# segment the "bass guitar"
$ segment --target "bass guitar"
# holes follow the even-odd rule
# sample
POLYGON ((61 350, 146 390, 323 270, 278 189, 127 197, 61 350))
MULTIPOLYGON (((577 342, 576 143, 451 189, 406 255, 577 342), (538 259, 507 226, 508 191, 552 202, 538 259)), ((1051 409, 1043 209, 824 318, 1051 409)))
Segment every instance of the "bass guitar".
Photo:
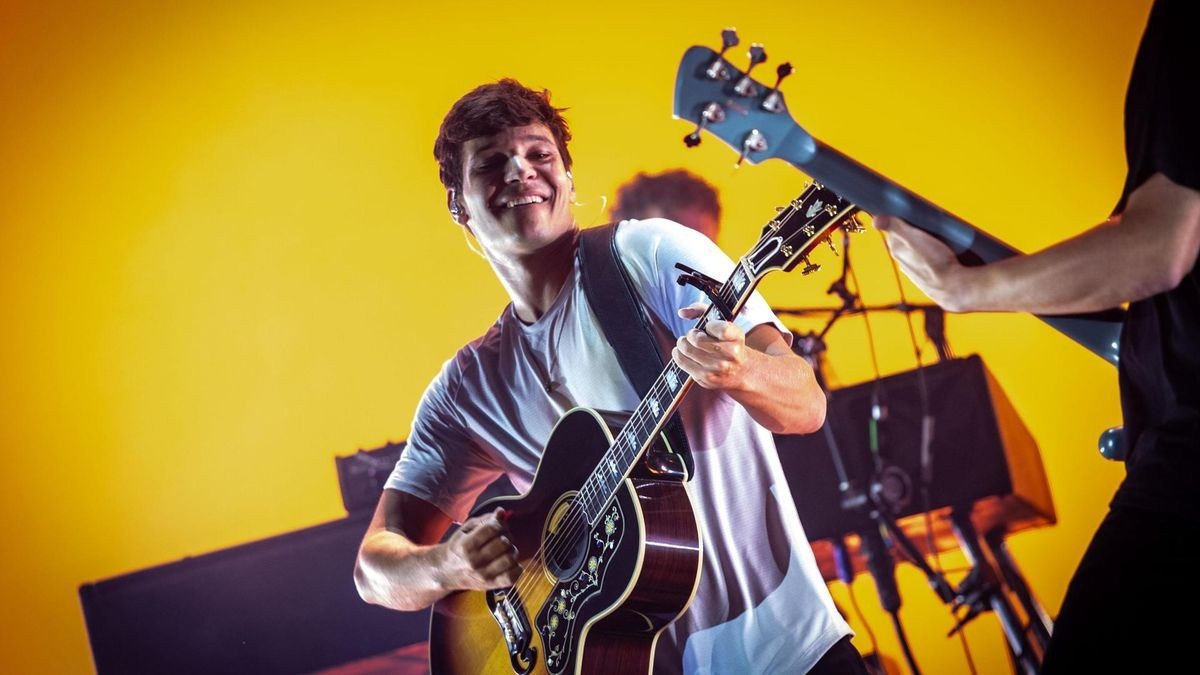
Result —
MULTIPOLYGON (((677 72, 674 99, 674 116, 697 125, 683 140, 690 147, 701 143, 701 130, 710 132, 739 152, 738 166, 745 161, 753 164, 773 158, 783 159, 866 212, 899 216, 949 246, 963 265, 982 265, 1016 255, 1020 252, 813 137, 791 117, 780 84, 794 71, 788 62, 777 66, 775 85, 768 87, 749 74, 768 59, 763 46, 754 43, 748 50, 748 67, 744 73, 725 59, 725 53, 740 42, 735 31, 727 28, 722 34, 722 48, 720 52, 701 46, 690 47, 684 54, 677 72)), ((1098 312, 1048 316, 1038 315, 1041 320, 1115 366, 1118 362, 1120 337, 1126 311, 1120 307, 1098 312)), ((1100 454, 1110 460, 1124 460, 1128 450, 1121 426, 1105 430, 1099 441, 1100 454)))
MULTIPOLYGON (((521 496, 496 498, 479 505, 472 515, 490 512, 500 505, 509 511, 510 540, 518 549, 523 570, 513 587, 452 593, 434 604, 430 629, 430 663, 433 673, 467 674, 490 673, 650 673, 655 643, 663 629, 686 610, 698 584, 701 559, 701 539, 688 493, 685 463, 671 452, 661 429, 694 382, 671 361, 615 436, 599 413, 585 408, 572 409, 555 425, 529 490, 521 496)), ((739 261, 723 285, 687 269, 685 279, 702 285, 713 303, 695 326, 737 314, 765 274, 801 265, 805 274, 819 267, 809 260, 810 253, 838 229, 861 231, 854 215, 858 209, 815 182, 793 201, 779 208, 750 252, 739 261)))
MULTIPOLYGON (((739 41, 733 29, 723 31, 723 47, 720 53, 699 45, 688 49, 681 60, 675 83, 674 116, 698 125, 684 140, 690 147, 701 143, 700 130, 708 131, 740 152, 739 162, 759 163, 771 158, 781 158, 866 212, 899 216, 948 245, 964 265, 979 265, 1018 255, 1018 251, 816 139, 792 118, 779 84, 794 71, 788 62, 777 67, 775 86, 766 86, 748 74, 767 60, 765 49, 755 43, 749 50, 749 65, 745 73, 733 66, 723 55, 739 41)), ((1124 310, 1116 308, 1104 312, 1037 317, 1109 362, 1116 365, 1124 310)))

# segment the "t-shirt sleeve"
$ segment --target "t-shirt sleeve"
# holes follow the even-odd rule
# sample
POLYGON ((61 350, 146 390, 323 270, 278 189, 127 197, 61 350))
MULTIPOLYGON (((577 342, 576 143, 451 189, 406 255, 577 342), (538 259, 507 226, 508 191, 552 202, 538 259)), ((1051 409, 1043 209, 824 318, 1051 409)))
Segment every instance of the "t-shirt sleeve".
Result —
POLYGON ((465 520, 477 497, 502 471, 498 463, 473 441, 455 405, 455 395, 461 380, 463 353, 446 363, 442 370, 426 389, 418 406, 407 443, 384 487, 407 492, 432 504, 457 523, 465 520))
POLYGON ((1135 62, 1127 94, 1125 114, 1128 174, 1123 194, 1117 210, 1122 210, 1129 195, 1155 173, 1162 173, 1173 182, 1200 191, 1200 97, 1197 75, 1200 71, 1200 41, 1195 33, 1200 21, 1200 6, 1193 0, 1159 0, 1152 9, 1135 62))
MULTIPOLYGON (((682 272, 674 267, 676 263, 682 263, 722 283, 732 275, 735 263, 703 234, 666 219, 653 219, 624 221, 617 230, 617 245, 626 268, 644 301, 675 336, 681 336, 694 326, 695 321, 678 318, 677 310, 697 302, 708 302, 707 297, 695 287, 679 285, 676 280, 682 272)), ((756 290, 735 319, 735 323, 746 333, 758 325, 773 324, 790 343, 792 335, 775 315, 760 294, 756 290)))

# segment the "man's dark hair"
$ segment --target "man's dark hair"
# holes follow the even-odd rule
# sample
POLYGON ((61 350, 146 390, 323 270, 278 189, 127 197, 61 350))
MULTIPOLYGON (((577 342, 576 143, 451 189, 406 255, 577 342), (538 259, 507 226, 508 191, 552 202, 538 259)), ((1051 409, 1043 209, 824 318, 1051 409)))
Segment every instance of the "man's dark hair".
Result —
POLYGON ((721 207, 716 189, 705 180, 683 169, 673 169, 653 176, 642 172, 618 189, 611 217, 617 221, 635 218, 644 218, 649 213, 671 214, 687 208, 699 208, 712 214, 715 220, 720 221, 721 207))
POLYGON ((439 173, 441 181, 446 188, 461 190, 463 178, 462 149, 465 142, 474 138, 493 135, 507 128, 542 123, 551 131, 566 169, 570 169, 572 164, 567 144, 571 136, 566 120, 560 114, 567 109, 551 106, 549 90, 536 91, 526 87, 515 80, 506 78, 493 83, 481 85, 463 96, 454 104, 443 120, 434 147, 434 155, 440 166, 439 173))

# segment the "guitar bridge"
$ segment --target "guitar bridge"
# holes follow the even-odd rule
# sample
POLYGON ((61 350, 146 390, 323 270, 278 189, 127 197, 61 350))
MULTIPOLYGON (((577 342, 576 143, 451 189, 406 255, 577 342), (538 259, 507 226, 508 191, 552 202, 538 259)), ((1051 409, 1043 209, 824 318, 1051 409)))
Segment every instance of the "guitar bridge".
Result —
POLYGON ((530 644, 532 637, 532 630, 526 617, 526 613, 517 593, 510 589, 504 590, 489 591, 486 595, 489 610, 499 626, 507 647, 513 672, 519 675, 528 675, 533 669, 536 662, 537 652, 530 644))

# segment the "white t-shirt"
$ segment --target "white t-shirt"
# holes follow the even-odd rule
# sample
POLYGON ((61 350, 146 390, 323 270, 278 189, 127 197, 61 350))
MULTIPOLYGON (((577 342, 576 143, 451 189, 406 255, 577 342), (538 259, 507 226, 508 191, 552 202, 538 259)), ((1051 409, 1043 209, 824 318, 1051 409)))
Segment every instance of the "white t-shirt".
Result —
MULTIPOLYGON (((698 591, 687 611, 664 631, 656 650, 656 671, 698 673, 800 673, 810 669, 837 640, 852 633, 834 607, 805 536, 777 456, 772 435, 726 394, 694 386, 679 406, 695 465, 695 474, 689 488, 703 540, 702 568, 698 591)), ((483 336, 460 349, 424 392, 405 449, 386 485, 429 501, 456 521, 464 520, 479 493, 501 473, 506 473, 519 491, 529 488, 545 443, 558 419, 572 407, 631 412, 639 401, 597 323, 580 282, 579 262, 550 309, 533 325, 522 324, 510 306, 483 336)), ((695 324, 677 316, 677 309, 706 299, 697 289, 676 284, 678 261, 723 282, 733 271, 733 264, 707 237, 670 221, 655 219, 621 223, 615 241, 630 277, 655 321, 678 337, 695 324)), ((770 322, 791 337, 756 292, 735 321, 745 331, 770 322)), ((669 354, 675 338, 659 335, 664 354, 669 354)))

